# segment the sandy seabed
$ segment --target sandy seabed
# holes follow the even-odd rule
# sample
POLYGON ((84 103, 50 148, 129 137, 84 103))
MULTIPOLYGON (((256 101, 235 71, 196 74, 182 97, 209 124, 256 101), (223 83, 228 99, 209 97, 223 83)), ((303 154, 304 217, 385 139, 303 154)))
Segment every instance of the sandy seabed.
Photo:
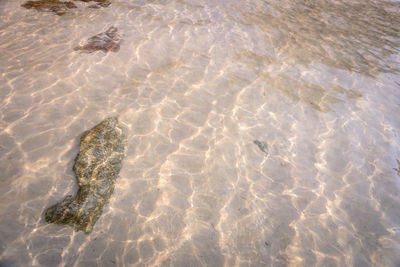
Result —
POLYGON ((400 266, 400 53, 400 3, 396 1, 348 0, 279 0, 178 0, 168 1, 112 0, 109 7, 89 8, 90 3, 73 2, 78 6, 61 15, 22 8, 23 0, 2 0, 0 4, 0 266, 295 266, 400 266), (82 133, 109 116, 117 116, 128 129, 128 145, 125 159, 111 199, 89 236, 70 227, 45 223, 43 211, 78 189, 72 169, 82 133), (115 26, 121 39, 118 51, 82 53, 73 49, 85 44, 89 38, 105 31, 115 26))

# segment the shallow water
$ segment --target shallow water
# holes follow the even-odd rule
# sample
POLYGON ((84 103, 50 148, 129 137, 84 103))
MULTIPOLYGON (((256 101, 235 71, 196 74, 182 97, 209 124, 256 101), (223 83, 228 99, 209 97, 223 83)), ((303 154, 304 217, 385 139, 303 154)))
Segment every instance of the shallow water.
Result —
POLYGON ((400 2, 363 0, 260 0, 146 1, 114 0, 108 8, 90 9, 83 2, 63 16, 23 9, 20 0, 2 0, 0 7, 0 266, 331 266, 400 266, 400 260, 400 91, 400 2), (90 235, 75 231, 71 227, 48 224, 43 219, 43 210, 77 190, 72 165, 79 148, 79 135, 104 119, 117 114, 129 130, 128 151, 113 195, 90 235), (92 36, 112 27, 117 27, 123 40, 119 52, 83 54, 73 50, 92 36))

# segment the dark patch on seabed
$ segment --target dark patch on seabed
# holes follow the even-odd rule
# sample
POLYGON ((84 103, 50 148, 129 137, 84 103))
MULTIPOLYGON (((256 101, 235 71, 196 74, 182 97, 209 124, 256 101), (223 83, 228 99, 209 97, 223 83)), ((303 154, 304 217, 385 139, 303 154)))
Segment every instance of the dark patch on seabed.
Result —
MULTIPOLYGON (((60 16, 61 16, 67 13, 68 9, 77 8, 77 6, 71 1, 48 0, 38 0, 36 1, 28 1, 22 5, 21 6, 26 8, 29 9, 35 9, 40 12, 52 12, 60 16)), ((95 8, 108 7, 111 3, 110 1, 106 0, 79 0, 79 1, 88 3, 89 2, 94 2, 94 4, 90 5, 89 8, 95 8)))
POLYGON ((89 234, 92 230, 94 225, 101 215, 104 205, 107 204, 113 192, 115 182, 122 166, 122 160, 124 156, 127 139, 125 129, 118 123, 118 118, 113 117, 105 120, 90 130, 84 133, 80 140, 80 151, 75 159, 75 163, 73 167, 79 188, 75 196, 68 195, 63 201, 48 208, 45 212, 45 219, 48 223, 65 224, 73 226, 76 231, 83 231, 89 234))
POLYGON ((396 174, 400 176, 400 162, 397 158, 396 161, 398 165, 398 168, 392 168, 398 173, 396 174))
POLYGON ((265 142, 257 140, 254 140, 253 143, 257 145, 260 150, 266 154, 264 155, 268 155, 268 144, 265 142))
POLYGON ((110 51, 113 52, 118 52, 120 48, 120 44, 121 40, 120 36, 118 34, 118 30, 117 28, 112 26, 106 31, 102 33, 95 35, 88 39, 87 44, 80 46, 75 47, 74 50, 79 51, 81 51, 87 53, 92 53, 96 51, 102 51, 106 53, 110 51))
POLYGON ((24 7, 28 9, 36 9, 37 11, 44 12, 52 12, 60 16, 66 14, 67 10, 73 8, 77 8, 77 7, 74 3, 70 1, 62 2, 58 0, 41 0, 37 1, 28 1, 21 6, 24 7))
POLYGON ((81 0, 79 1, 86 2, 95 2, 95 4, 89 6, 89 8, 93 8, 108 7, 111 3, 110 1, 106 0, 81 0))

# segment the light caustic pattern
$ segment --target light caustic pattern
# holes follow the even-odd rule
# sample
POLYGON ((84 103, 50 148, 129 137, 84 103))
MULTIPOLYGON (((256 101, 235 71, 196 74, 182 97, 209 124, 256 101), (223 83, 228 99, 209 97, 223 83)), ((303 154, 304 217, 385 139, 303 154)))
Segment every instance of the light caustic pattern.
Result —
POLYGON ((22 8, 23 1, 0 1, 0 266, 358 266, 400 266, 400 178, 399 174, 400 84, 400 5, 398 1, 339 0, 247 0, 202 0, 142 1, 114 0, 108 8, 94 9, 86 8, 89 3, 75 2, 78 7, 61 16, 22 8), (78 148, 80 135, 104 119, 117 115, 129 129, 127 154, 112 197, 90 235, 75 231, 70 227, 44 223, 43 210, 77 190, 72 167, 78 148), (122 40, 119 52, 83 54, 72 49, 93 36, 112 27, 117 27, 122 40))

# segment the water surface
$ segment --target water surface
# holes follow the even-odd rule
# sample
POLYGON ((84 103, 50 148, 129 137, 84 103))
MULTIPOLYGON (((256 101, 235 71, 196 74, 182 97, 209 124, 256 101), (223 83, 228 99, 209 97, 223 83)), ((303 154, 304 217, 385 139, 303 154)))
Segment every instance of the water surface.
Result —
POLYGON ((166 1, 114 0, 108 8, 89 9, 87 4, 76 2, 78 7, 61 16, 24 9, 20 0, 2 0, 0 7, 0 266, 392 266, 400 266, 400 73, 400 1, 340 0, 180 0, 166 1), (119 116, 129 129, 128 151, 113 196, 90 235, 74 231, 71 227, 48 224, 44 221, 43 211, 77 189, 72 168, 82 133, 109 116, 119 116), (73 50, 92 36, 105 31, 112 26, 117 27, 123 40, 119 52, 83 54, 73 50))

